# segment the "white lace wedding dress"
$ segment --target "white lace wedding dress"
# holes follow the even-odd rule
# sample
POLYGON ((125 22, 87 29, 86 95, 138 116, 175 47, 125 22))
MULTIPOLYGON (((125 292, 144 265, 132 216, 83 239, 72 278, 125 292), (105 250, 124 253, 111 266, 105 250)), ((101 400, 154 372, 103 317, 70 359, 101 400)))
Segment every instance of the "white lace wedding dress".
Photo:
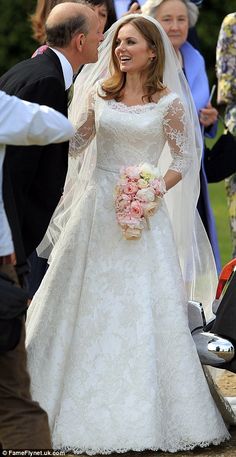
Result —
POLYGON ((143 230, 141 240, 125 241, 116 220, 113 201, 114 189, 121 166, 146 162, 156 165, 167 137, 174 157, 171 168, 184 173, 190 164, 188 155, 184 155, 181 135, 177 135, 171 123, 172 115, 181 108, 176 95, 170 92, 157 103, 130 107, 115 101, 99 101, 101 109, 99 119, 95 115, 98 157, 94 185, 90 185, 70 219, 64 233, 58 242, 59 246, 40 288, 30 306, 27 329, 28 364, 32 382, 32 395, 48 413, 54 448, 89 454, 162 449, 171 452, 220 443, 230 436, 211 396, 188 327, 185 291, 169 218, 164 201, 155 215, 150 218, 151 230, 143 230))

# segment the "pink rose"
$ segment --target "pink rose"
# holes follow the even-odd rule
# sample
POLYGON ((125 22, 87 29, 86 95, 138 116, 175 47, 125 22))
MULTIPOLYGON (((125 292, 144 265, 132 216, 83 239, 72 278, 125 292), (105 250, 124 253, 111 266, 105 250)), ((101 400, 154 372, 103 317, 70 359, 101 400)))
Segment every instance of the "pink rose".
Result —
POLYGON ((137 218, 138 218, 142 217, 143 213, 143 209, 142 206, 139 201, 136 200, 136 201, 131 202, 131 206, 130 209, 132 217, 137 218))
POLYGON ((124 200, 119 200, 121 201, 116 201, 116 210, 119 212, 126 212, 130 210, 130 204, 129 202, 124 200))
POLYGON ((122 212, 117 212, 116 216, 117 218, 118 223, 121 225, 126 225, 127 215, 122 212))
POLYGON ((134 194, 138 191, 138 187, 134 182, 130 182, 123 187, 123 192, 126 194, 134 194))
POLYGON ((150 182, 150 185, 154 188, 156 196, 163 196, 166 192, 166 188, 164 180, 161 176, 160 178, 157 178, 150 182))
POLYGON ((120 197, 120 199, 124 200, 125 201, 129 202, 133 199, 132 198, 131 194, 122 193, 120 197))
POLYGON ((139 174, 139 167, 135 166, 129 166, 124 169, 124 172, 129 178, 134 179, 138 179, 140 177, 139 174))

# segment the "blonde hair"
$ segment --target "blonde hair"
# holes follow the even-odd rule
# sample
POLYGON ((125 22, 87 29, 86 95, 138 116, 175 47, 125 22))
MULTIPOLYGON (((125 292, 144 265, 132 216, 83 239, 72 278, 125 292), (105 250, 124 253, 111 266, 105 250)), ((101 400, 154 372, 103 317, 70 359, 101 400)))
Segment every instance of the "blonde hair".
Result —
MULTIPOLYGON (((188 0, 178 0, 185 4, 188 13, 189 27, 194 27, 198 19, 199 12, 198 8, 195 4, 188 0)), ((170 0, 147 0, 143 5, 141 9, 142 9, 142 13, 152 17, 155 18, 158 7, 164 2, 168 1, 170 0)))
POLYGON ((142 99, 147 98, 150 103, 152 101, 152 97, 156 92, 161 91, 167 87, 163 83, 163 77, 165 61, 165 55, 164 48, 160 32, 152 22, 141 16, 138 17, 128 18, 120 24, 115 33, 112 44, 110 67, 111 77, 104 81, 102 85, 102 88, 105 93, 101 98, 108 99, 115 99, 119 102, 126 80, 126 73, 122 72, 115 54, 116 42, 119 31, 125 24, 132 24, 141 34, 146 41, 149 48, 153 50, 156 54, 155 58, 151 60, 146 70, 144 70, 145 80, 143 87, 145 94, 142 99))
MULTIPOLYGON (((30 16, 31 28, 32 26, 33 34, 33 38, 41 44, 44 44, 46 40, 45 24, 49 14, 53 8, 57 5, 65 2, 68 1, 68 0, 38 0, 37 3, 35 12, 30 16)), ((82 3, 78 0, 69 0, 70 1, 76 3, 82 3)))

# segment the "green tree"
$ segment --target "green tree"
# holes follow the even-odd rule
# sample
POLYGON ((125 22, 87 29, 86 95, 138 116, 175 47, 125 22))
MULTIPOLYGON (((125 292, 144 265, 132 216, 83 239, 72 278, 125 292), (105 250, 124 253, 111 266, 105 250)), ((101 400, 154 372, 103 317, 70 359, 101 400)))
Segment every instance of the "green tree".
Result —
POLYGON ((205 59, 207 70, 211 86, 216 80, 215 71, 215 66, 216 46, 221 24, 225 16, 230 13, 236 11, 236 0, 225 1, 221 0, 204 0, 201 8, 200 9, 199 19, 197 25, 197 30, 200 40, 200 48, 203 55, 205 59))
POLYGON ((36 0, 0 0, 0 15, 1 19, 0 24, 0 76, 12 66, 21 60, 28 58, 36 47, 36 42, 33 40, 31 28, 29 21, 29 16, 34 10, 36 4, 36 0))

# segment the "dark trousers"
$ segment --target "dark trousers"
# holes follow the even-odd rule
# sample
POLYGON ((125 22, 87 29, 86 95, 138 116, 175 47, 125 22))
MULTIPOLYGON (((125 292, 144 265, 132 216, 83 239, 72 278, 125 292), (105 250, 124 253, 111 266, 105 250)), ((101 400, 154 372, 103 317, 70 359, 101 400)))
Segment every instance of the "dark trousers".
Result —
MULTIPOLYGON (((30 379, 27 370, 27 366, 25 344, 25 325, 22 321, 22 332, 20 342, 14 350, 6 352, 0 352, 0 442, 3 449, 22 450, 29 449, 52 449, 47 415, 37 402, 32 401, 30 390, 30 379)), ((13 265, 1 265, 0 270, 17 280, 13 265)))
POLYGON ((35 251, 29 256, 28 260, 30 264, 30 271, 28 275, 27 274, 27 279, 29 294, 31 300, 38 289, 45 274, 47 270, 48 266, 47 259, 42 258, 38 256, 36 251, 35 251))

